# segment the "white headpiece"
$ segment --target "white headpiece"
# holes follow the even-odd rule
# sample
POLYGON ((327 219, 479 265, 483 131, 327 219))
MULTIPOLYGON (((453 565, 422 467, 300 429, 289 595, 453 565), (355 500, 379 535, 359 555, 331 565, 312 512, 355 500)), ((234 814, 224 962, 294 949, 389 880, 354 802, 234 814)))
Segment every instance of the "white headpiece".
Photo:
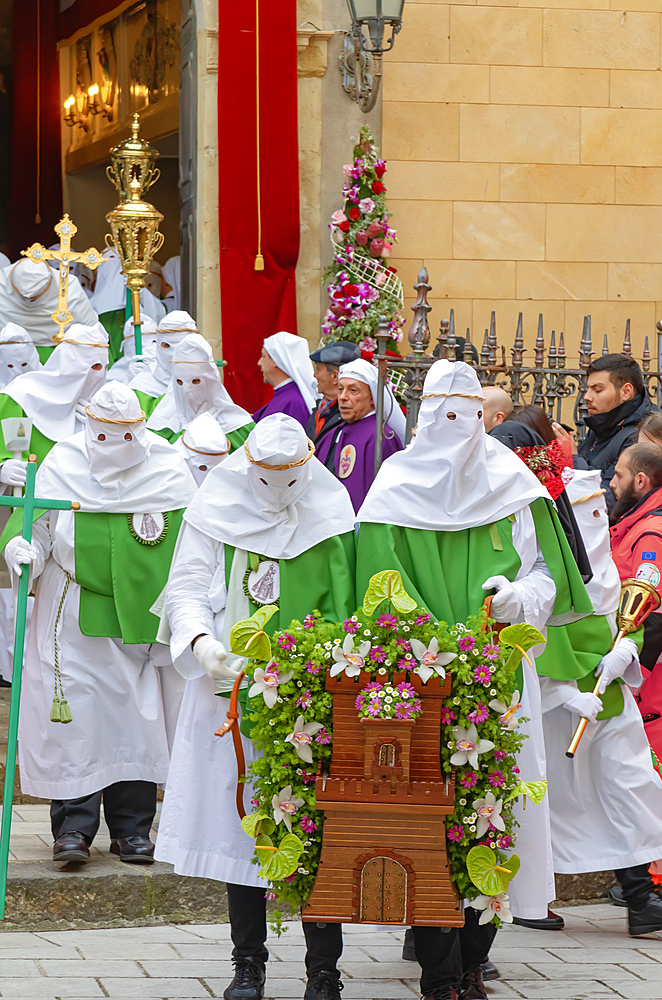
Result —
POLYGON ((181 259, 179 255, 168 259, 164 265, 162 270, 163 278, 167 284, 171 287, 172 291, 164 298, 169 311, 176 311, 180 310, 181 295, 181 259))
POLYGON ((349 495, 342 485, 313 455, 312 447, 298 421, 282 413, 265 416, 250 433, 243 448, 239 449, 208 475, 185 515, 186 520, 205 534, 219 541, 275 559, 293 558, 329 537, 352 530, 355 518, 349 495))
POLYGON ((30 301, 35 300, 45 293, 51 284, 57 281, 48 265, 44 262, 34 263, 31 259, 27 258, 17 262, 11 270, 10 280, 12 289, 16 292, 25 300, 30 301))
POLYGON ((217 422, 210 413, 206 412, 194 418, 176 442, 175 446, 186 462, 197 484, 201 485, 209 471, 214 468, 228 456, 230 445, 226 436, 217 422))
POLYGON ((93 294, 90 299, 91 305, 99 315, 126 307, 126 279, 121 270, 121 263, 115 250, 110 249, 104 251, 104 256, 109 259, 99 265, 96 271, 96 280, 93 294))
POLYGON ((41 366, 38 354, 31 337, 25 329, 17 324, 10 322, 0 332, 0 390, 20 375, 39 370, 41 366))
MULTIPOLYGON (((51 316, 57 311, 58 295, 58 274, 43 261, 35 265, 30 259, 25 258, 0 270, 0 316, 3 324, 12 321, 26 329, 36 345, 53 347, 53 337, 58 329, 51 316)), ((75 274, 70 272, 68 289, 67 306, 73 318, 72 322, 89 326, 97 322, 98 317, 75 274)))
POLYGON ((514 453, 485 433, 482 416, 483 404, 482 388, 473 368, 465 363, 440 360, 432 365, 426 376, 416 435, 405 450, 392 456, 383 464, 357 516, 357 521, 384 523, 429 530, 456 531, 493 522, 521 510, 538 497, 549 496, 542 484, 514 453))
POLYGON ((282 331, 264 339, 264 348, 276 365, 290 377, 296 384, 309 410, 313 410, 318 395, 317 384, 314 378, 313 366, 309 356, 309 348, 307 340, 287 332, 282 331))
POLYGON ((85 443, 92 476, 101 486, 108 486, 122 479, 122 474, 147 458, 149 450, 145 417, 135 392, 118 382, 110 382, 97 390, 86 409, 85 443))
POLYGON ((3 390, 20 405, 41 433, 51 440, 59 441, 75 433, 82 425, 76 420, 76 405, 80 399, 87 401, 105 381, 108 362, 108 336, 99 322, 92 326, 72 324, 45 364, 41 369, 18 377, 3 390), (96 371, 94 365, 100 365, 96 371))
POLYGON ((188 334, 197 332, 196 323, 186 311, 178 311, 166 315, 158 322, 157 328, 155 364, 137 375, 130 384, 133 389, 142 391, 154 397, 162 397, 171 386, 172 362, 176 345, 188 334))
MULTIPOLYGON (((117 381, 128 385, 134 377, 131 370, 135 355, 135 343, 133 319, 129 318, 124 324, 120 358, 108 369, 107 381, 117 381)), ((142 355, 146 367, 153 367, 155 363, 156 324, 151 318, 141 316, 142 355)))
MULTIPOLYGON (((357 359, 340 367, 338 375, 339 379, 344 378, 351 378, 365 383, 370 389, 375 409, 377 405, 378 385, 379 374, 377 367, 362 359, 357 359)), ((385 387, 384 400, 384 423, 388 424, 396 434, 404 447, 406 432, 406 419, 388 383, 385 387)))

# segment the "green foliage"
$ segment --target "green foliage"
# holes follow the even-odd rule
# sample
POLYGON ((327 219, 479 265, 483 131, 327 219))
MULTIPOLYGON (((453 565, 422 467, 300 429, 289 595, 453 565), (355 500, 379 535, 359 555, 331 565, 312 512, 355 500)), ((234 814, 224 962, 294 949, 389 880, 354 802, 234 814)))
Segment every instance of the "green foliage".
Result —
POLYGON ((547 782, 543 780, 539 781, 520 781, 505 801, 509 802, 517 798, 521 795, 530 798, 533 803, 539 804, 543 801, 547 788, 547 782))
POLYGON ((520 860, 515 854, 506 860, 499 860, 494 850, 486 846, 478 846, 469 850, 467 857, 467 872, 473 884, 483 894, 491 896, 507 891, 510 882, 520 868, 520 860))
POLYGON ((271 643, 269 637, 264 631, 264 626, 277 611, 277 606, 267 605, 260 608, 249 618, 236 623, 231 629, 230 638, 230 646, 233 653, 259 660, 269 660, 271 656, 271 643))
POLYGON ((378 573, 371 578, 363 601, 362 610, 365 615, 372 615, 385 600, 389 603, 388 611, 395 610, 404 614, 409 613, 416 609, 416 602, 407 594, 402 581, 401 575, 398 571, 391 570, 378 573))
POLYGON ((513 648, 505 666, 509 670, 515 670, 524 656, 530 662, 529 658, 525 656, 526 652, 535 646, 547 642, 544 636, 536 627, 523 623, 508 626, 500 631, 499 642, 501 646, 513 648))

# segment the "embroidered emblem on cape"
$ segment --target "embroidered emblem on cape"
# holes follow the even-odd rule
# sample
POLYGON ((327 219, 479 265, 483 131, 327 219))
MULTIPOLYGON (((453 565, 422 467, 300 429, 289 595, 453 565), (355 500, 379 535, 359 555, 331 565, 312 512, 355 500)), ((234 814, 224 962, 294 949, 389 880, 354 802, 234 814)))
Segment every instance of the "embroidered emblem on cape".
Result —
POLYGON ((645 581, 649 583, 656 588, 660 581, 661 576, 659 568, 650 562, 643 562, 639 567, 636 573, 636 579, 645 581))
POLYGON ((166 537, 168 530, 168 513, 145 513, 141 512, 128 515, 129 530, 136 541, 144 545, 157 545, 166 537))
POLYGON ((272 560, 262 560, 256 569, 249 569, 245 577, 245 589, 248 595, 254 602, 264 605, 277 605, 280 594, 280 575, 279 562, 272 560))
POLYGON ((341 452, 339 463, 339 479, 346 479, 353 471, 356 459, 356 448, 351 444, 344 447, 341 452))
POLYGON ((642 560, 654 562, 656 561, 656 552, 652 551, 642 552, 642 560))

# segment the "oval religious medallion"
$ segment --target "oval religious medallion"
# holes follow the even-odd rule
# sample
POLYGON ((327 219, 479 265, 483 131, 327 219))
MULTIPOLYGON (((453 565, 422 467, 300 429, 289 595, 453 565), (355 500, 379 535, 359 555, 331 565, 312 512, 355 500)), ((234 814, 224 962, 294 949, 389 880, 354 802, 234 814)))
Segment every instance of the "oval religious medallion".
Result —
POLYGON ((140 544, 149 545, 156 545, 164 539, 168 530, 168 513, 136 513, 128 515, 129 528, 132 535, 140 544))
POLYGON ((273 560, 265 560, 260 562, 257 568, 248 572, 246 583, 248 594, 256 603, 265 605, 277 603, 280 595, 280 586, 279 563, 273 560))
POLYGON ((347 478, 353 471, 356 459, 356 450, 354 446, 350 444, 342 448, 339 463, 339 478, 342 479, 347 478))

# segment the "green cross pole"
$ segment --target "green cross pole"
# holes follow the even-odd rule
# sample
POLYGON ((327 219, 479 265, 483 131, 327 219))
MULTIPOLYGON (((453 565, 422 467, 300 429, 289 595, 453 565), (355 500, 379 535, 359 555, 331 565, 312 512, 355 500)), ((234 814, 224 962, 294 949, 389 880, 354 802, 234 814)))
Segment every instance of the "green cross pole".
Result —
MULTIPOLYGON (((141 324, 140 323, 136 324, 134 322, 134 338, 136 355, 142 355, 142 347, 141 324)), ((125 312, 125 321, 133 316, 132 297, 132 291, 127 286, 127 298, 125 312)))
MULTIPOLYGON (((6 894, 17 746, 19 716, 29 581, 29 566, 23 565, 18 587, 18 594, 15 618, 13 668, 2 816, 0 832, 0 920, 5 917, 6 894)), ((33 517, 35 510, 69 509, 80 510, 80 504, 68 501, 48 500, 35 497, 36 456, 30 455, 28 463, 24 497, 0 497, 0 506, 23 507, 22 537, 30 543, 32 539, 33 517)))

